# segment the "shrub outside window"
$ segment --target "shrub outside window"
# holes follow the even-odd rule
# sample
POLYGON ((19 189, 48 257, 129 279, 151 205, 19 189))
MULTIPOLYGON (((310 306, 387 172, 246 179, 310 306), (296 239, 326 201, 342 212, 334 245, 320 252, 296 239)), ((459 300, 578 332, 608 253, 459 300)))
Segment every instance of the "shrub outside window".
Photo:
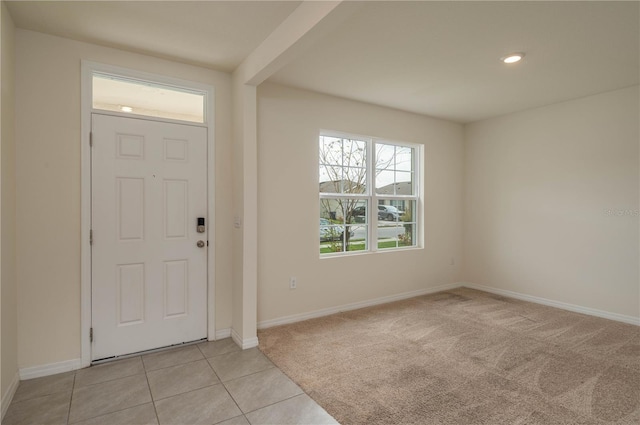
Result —
POLYGON ((419 146, 371 138, 324 132, 319 136, 319 189, 320 209, 319 236, 321 256, 355 252, 393 250, 418 246, 418 216, 419 201, 418 188, 419 174, 418 170, 419 146))

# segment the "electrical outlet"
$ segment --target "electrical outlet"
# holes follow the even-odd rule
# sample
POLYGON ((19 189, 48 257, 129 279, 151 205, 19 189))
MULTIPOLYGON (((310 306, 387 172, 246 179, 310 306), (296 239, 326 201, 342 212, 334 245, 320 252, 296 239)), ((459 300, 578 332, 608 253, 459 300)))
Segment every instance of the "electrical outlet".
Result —
POLYGON ((297 288, 297 278, 295 277, 290 277, 289 288, 292 289, 292 290, 297 288))

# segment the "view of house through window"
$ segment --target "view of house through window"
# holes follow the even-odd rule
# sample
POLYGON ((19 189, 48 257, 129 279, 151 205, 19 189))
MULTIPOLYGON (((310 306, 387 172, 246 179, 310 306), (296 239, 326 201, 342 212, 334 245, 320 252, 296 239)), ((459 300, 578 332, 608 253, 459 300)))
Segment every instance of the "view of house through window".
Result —
POLYGON ((395 249, 417 246, 418 223, 417 160, 417 147, 368 138, 323 134, 319 137, 319 185, 320 207, 319 238, 321 255, 359 251, 373 251, 395 249))

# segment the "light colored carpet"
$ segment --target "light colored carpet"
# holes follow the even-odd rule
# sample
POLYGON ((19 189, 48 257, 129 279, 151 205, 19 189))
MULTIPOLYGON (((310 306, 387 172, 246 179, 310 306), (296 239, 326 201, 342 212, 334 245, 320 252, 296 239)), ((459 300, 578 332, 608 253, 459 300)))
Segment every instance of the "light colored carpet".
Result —
POLYGON ((342 424, 607 424, 640 424, 640 327, 579 314, 464 288, 259 331, 260 349, 285 373, 342 424))

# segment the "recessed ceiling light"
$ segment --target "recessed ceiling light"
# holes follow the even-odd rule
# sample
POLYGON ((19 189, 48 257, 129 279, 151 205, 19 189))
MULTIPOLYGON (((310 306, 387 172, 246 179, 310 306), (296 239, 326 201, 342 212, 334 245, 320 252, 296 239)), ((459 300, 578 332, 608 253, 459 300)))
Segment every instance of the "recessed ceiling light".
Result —
POLYGON ((525 56, 525 53, 521 52, 517 52, 515 53, 511 53, 499 59, 503 62, 507 64, 510 64, 518 62, 525 56))
POLYGON ((133 110, 133 108, 129 106, 121 106, 120 108, 122 112, 124 112, 131 113, 133 110))

